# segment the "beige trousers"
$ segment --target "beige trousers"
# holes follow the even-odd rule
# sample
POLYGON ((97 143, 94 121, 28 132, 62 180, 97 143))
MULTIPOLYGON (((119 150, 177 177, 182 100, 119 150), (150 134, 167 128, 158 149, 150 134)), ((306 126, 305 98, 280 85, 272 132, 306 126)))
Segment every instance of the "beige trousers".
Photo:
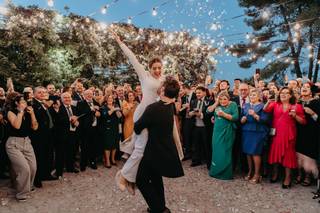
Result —
POLYGON ((36 160, 33 148, 30 139, 27 137, 9 137, 6 143, 6 150, 11 163, 12 168, 16 175, 16 188, 17 192, 16 197, 17 199, 26 198, 28 194, 31 190, 36 172, 36 160))

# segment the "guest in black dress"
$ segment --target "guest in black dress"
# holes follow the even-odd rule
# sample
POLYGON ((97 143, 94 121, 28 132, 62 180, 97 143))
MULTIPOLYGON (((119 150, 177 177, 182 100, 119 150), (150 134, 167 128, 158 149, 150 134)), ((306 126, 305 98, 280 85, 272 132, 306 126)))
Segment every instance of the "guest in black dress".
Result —
POLYGON ((111 164, 114 165, 116 165, 115 154, 116 156, 116 149, 119 145, 119 127, 120 119, 122 116, 122 114, 119 107, 114 105, 114 99, 112 95, 107 95, 105 98, 105 105, 101 108, 100 129, 103 135, 104 151, 104 164, 106 168, 111 168, 111 164), (110 162, 110 157, 111 159, 111 163, 110 162))
POLYGON ((300 183, 304 186, 309 186, 311 183, 311 173, 316 179, 319 173, 316 161, 317 161, 318 155, 320 135, 319 133, 320 127, 320 99, 314 99, 311 90, 311 86, 309 83, 305 83, 301 90, 301 101, 304 107, 304 111, 306 116, 307 124, 303 125, 298 124, 297 140, 296 149, 298 159, 299 173, 296 179, 296 183, 300 183), (304 170, 304 180, 301 179, 304 170))

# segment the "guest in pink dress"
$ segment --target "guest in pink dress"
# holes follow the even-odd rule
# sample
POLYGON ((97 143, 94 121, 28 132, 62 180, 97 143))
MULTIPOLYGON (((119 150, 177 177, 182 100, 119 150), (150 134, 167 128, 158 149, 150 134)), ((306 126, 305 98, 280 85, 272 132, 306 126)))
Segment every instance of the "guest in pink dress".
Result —
POLYGON ((297 168, 297 158, 295 149, 296 139, 296 122, 301 124, 305 124, 306 122, 302 105, 296 103, 296 100, 293 91, 286 87, 284 87, 280 90, 278 99, 276 102, 272 100, 268 100, 264 108, 265 112, 273 112, 273 117, 272 128, 275 129, 275 134, 273 134, 268 160, 270 164, 273 164, 273 173, 270 182, 275 183, 278 178, 278 164, 281 164, 285 169, 285 178, 281 188, 290 188, 291 184, 291 169, 297 168))

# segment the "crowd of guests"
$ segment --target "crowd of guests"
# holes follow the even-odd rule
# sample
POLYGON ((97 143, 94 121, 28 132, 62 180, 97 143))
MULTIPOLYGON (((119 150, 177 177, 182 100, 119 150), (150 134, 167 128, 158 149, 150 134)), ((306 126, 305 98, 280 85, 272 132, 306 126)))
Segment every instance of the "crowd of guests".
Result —
MULTIPOLYGON (((218 80, 211 86, 181 82, 181 88, 175 104, 175 119, 183 146, 184 154, 184 161, 191 160, 190 166, 194 167, 205 164, 209 171, 209 175, 215 178, 225 180, 233 179, 235 174, 244 174, 244 179, 253 184, 260 184, 263 177, 269 177, 271 183, 275 183, 282 178, 282 188, 289 189, 292 183, 311 186, 319 176, 320 130, 320 112, 319 85, 300 79, 291 80, 281 87, 272 81, 267 83, 259 79, 260 75, 256 73, 252 85, 235 78, 232 89, 228 80, 218 80)), ((0 87, 0 178, 6 178, 9 174, 17 191, 16 198, 20 201, 25 201, 28 197, 28 193, 36 187, 42 187, 42 182, 62 178, 64 172, 78 173, 86 171, 87 167, 95 170, 101 161, 106 169, 116 166, 121 157, 120 142, 130 138, 133 132, 133 113, 143 97, 140 85, 133 87, 129 84, 119 85, 108 84, 103 88, 91 86, 85 88, 83 80, 77 79, 71 86, 58 89, 52 84, 34 87, 27 87, 20 93, 11 90, 6 93, 4 89, 0 87)))

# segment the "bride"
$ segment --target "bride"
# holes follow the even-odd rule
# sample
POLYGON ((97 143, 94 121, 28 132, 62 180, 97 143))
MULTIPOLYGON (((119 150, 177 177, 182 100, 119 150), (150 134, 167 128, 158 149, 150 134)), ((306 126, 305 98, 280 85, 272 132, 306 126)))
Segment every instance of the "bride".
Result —
MULTIPOLYGON (((150 59, 148 65, 150 72, 147 72, 142 64, 140 64, 133 52, 124 44, 116 33, 112 32, 116 41, 119 45, 123 52, 128 58, 138 76, 141 86, 143 97, 140 103, 135 111, 133 120, 135 122, 141 117, 147 106, 151 104, 156 102, 159 96, 161 85, 165 78, 163 75, 162 62, 160 58, 156 57, 150 59)), ((148 140, 148 132, 146 128, 140 133, 142 134, 137 135, 133 133, 131 141, 134 145, 133 151, 121 170, 117 173, 116 177, 116 181, 118 186, 121 191, 123 191, 127 188, 130 193, 134 195, 134 184, 136 180, 136 177, 140 162, 143 156, 144 151, 146 144, 148 140)), ((183 155, 181 146, 176 126, 175 124, 174 131, 174 136, 175 142, 177 146, 179 156, 182 160, 183 155)))

